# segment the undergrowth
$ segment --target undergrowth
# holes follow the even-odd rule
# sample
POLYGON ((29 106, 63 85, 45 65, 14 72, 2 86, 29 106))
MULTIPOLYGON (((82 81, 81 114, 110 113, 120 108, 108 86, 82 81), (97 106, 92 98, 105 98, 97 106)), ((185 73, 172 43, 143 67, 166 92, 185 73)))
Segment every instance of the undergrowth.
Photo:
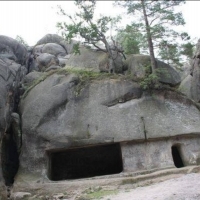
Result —
POLYGON ((113 195, 115 195, 119 192, 116 190, 104 190, 100 187, 96 187, 98 188, 90 188, 85 191, 83 195, 84 196, 82 196, 77 200, 86 199, 84 200, 100 199, 106 196, 113 195))
POLYGON ((122 74, 118 74, 98 72, 93 71, 88 69, 74 68, 68 66, 63 68, 50 71, 46 73, 42 76, 34 81, 31 85, 32 86, 27 87, 22 97, 24 99, 33 88, 41 82, 43 81, 50 76, 54 74, 66 75, 66 76, 70 74, 74 74, 78 76, 79 80, 76 86, 75 90, 76 96, 80 94, 81 90, 91 81, 93 80, 114 79, 132 81, 139 83, 139 84, 143 90, 155 89, 157 88, 158 89, 161 85, 158 80, 158 76, 151 73, 150 68, 150 66, 146 66, 145 69, 145 74, 146 74, 144 78, 138 78, 136 77, 132 74, 130 72, 124 75, 122 74), (158 85, 156 84, 155 86, 155 82, 159 84, 158 85))
POLYGON ((39 78, 34 81, 33 82, 29 87, 27 87, 22 97, 23 100, 33 88, 40 83, 50 76, 54 74, 66 75, 73 74, 77 75, 79 77, 79 81, 76 87, 76 91, 77 95, 78 95, 83 87, 88 83, 93 80, 113 79, 123 79, 135 81, 139 81, 135 79, 134 78, 131 74, 126 75, 118 74, 105 73, 101 72, 96 72, 91 70, 85 69, 65 67, 64 68, 53 70, 50 71, 46 73, 39 78))

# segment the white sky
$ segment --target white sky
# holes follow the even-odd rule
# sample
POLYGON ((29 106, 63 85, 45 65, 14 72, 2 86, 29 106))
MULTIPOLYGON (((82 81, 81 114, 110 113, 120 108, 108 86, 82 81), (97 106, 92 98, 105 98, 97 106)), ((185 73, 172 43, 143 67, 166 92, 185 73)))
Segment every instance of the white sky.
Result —
MULTIPOLYGON (((63 20, 63 18, 57 14, 58 9, 55 6, 60 5, 67 13, 72 14, 75 8, 73 1, 0 1, 0 35, 5 35, 14 38, 18 35, 22 37, 29 45, 34 45, 40 39, 45 35, 49 33, 57 33, 56 23, 63 20)), ((186 1, 186 4, 182 6, 181 11, 182 9, 184 20, 185 18, 186 24, 184 30, 188 32, 193 38, 200 38, 200 27, 198 23, 200 18, 200 1, 186 1)), ((97 8, 97 12, 102 14, 114 16, 119 15, 123 15, 122 11, 118 8, 112 6, 113 1, 98 1, 97 8)))

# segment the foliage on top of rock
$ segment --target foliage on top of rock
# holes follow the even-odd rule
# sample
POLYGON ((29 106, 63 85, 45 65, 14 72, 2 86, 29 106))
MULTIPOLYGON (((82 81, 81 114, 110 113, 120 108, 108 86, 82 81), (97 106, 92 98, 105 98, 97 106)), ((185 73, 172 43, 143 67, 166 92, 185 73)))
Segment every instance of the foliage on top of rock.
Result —
MULTIPOLYGON (((127 68, 128 68, 128 72, 129 72, 135 77, 141 80, 143 80, 151 75, 151 65, 150 56, 146 55, 139 55, 135 54, 137 55, 129 55, 125 61, 124 61, 127 68)), ((166 84, 168 84, 172 86, 176 86, 177 85, 181 82, 181 78, 177 71, 169 65, 163 62, 156 59, 157 65, 156 74, 154 74, 158 77, 151 77, 153 78, 157 78, 159 82, 166 84)), ((146 81, 148 82, 147 78, 146 81)))
MULTIPOLYGON (((71 22, 69 25, 65 22, 61 22, 57 23, 57 27, 62 31, 62 35, 69 41, 76 36, 80 36, 85 44, 92 45, 100 51, 102 51, 108 54, 108 69, 109 73, 119 73, 118 69, 123 67, 122 62, 123 57, 125 57, 123 49, 118 45, 116 41, 114 41, 113 37, 109 38, 112 39, 109 41, 106 34, 109 29, 109 23, 111 26, 119 20, 118 18, 112 18, 108 16, 100 16, 96 21, 94 18, 94 13, 96 6, 96 1, 87 1, 89 2, 81 1, 75 1, 75 4, 79 10, 74 16, 68 15, 60 6, 60 14, 69 18, 71 22), (100 43, 101 44, 105 47, 101 47, 100 43)), ((80 54, 79 45, 80 44, 76 44, 74 50, 75 54, 80 54)))
MULTIPOLYGON (((129 76, 125 76, 116 74, 102 73, 93 71, 89 69, 75 68, 68 66, 66 66, 66 67, 53 70, 44 73, 40 73, 38 77, 34 78, 33 79, 31 82, 29 82, 28 86, 25 91, 22 97, 23 100, 31 90, 37 85, 43 81, 50 76, 54 74, 63 75, 68 76, 66 75, 73 74, 75 75, 79 78, 76 80, 78 85, 79 82, 79 85, 83 85, 87 82, 94 80, 111 79, 127 79, 131 80, 131 77, 129 76)), ((34 76, 35 74, 33 71, 32 73, 25 76, 25 80, 33 73, 34 76)))

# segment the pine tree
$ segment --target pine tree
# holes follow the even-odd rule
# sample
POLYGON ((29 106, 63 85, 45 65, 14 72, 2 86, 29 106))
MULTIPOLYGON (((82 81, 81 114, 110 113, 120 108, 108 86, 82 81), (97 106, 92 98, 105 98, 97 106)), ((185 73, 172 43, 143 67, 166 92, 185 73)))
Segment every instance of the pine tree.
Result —
MULTIPOLYGON (((132 1, 129 0, 125 1, 117 1, 119 5, 124 6, 127 10, 127 14, 134 16, 131 26, 139 32, 143 34, 143 41, 147 43, 151 61, 151 70, 153 74, 156 74, 157 65, 155 57, 155 50, 163 45, 165 40, 165 44, 169 46, 171 42, 176 40, 177 37, 180 37, 186 33, 180 33, 174 30, 173 31, 173 27, 186 24, 185 23, 181 13, 175 11, 175 7, 179 6, 185 2, 185 0, 165 0, 161 1, 151 0, 146 0, 132 1)), ((170 49, 170 54, 176 51, 176 47, 171 45, 169 51, 170 49)), ((163 54, 161 51, 160 55, 163 54)))
POLYGON ((116 41, 118 41, 123 48, 124 49, 124 53, 128 55, 129 54, 139 54, 140 52, 142 41, 142 34, 134 29, 132 26, 128 25, 127 25, 125 29, 119 29, 117 34, 116 37, 116 41))

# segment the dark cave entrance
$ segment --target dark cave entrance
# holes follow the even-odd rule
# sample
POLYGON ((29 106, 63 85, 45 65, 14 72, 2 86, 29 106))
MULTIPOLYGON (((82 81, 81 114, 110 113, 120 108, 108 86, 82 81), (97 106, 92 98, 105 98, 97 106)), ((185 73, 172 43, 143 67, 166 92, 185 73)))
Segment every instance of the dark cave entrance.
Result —
POLYGON ((18 170, 19 164, 19 153, 18 153, 16 144, 13 138, 12 132, 5 134, 2 140, 1 158, 2 162, 2 169, 3 177, 5 181, 5 185, 7 186, 11 186, 14 182, 14 178, 18 170))
POLYGON ((177 168, 181 168, 185 166, 184 165, 181 157, 180 150, 180 146, 178 145, 173 145, 171 148, 172 152, 172 156, 173 158, 174 164, 177 168))
POLYGON ((107 145, 101 145, 81 148, 67 149, 69 150, 58 152, 49 152, 49 171, 48 175, 51 180, 56 181, 70 179, 86 178, 96 176, 115 174, 122 172, 123 168, 122 161, 121 149, 120 144, 111 144, 107 145))

